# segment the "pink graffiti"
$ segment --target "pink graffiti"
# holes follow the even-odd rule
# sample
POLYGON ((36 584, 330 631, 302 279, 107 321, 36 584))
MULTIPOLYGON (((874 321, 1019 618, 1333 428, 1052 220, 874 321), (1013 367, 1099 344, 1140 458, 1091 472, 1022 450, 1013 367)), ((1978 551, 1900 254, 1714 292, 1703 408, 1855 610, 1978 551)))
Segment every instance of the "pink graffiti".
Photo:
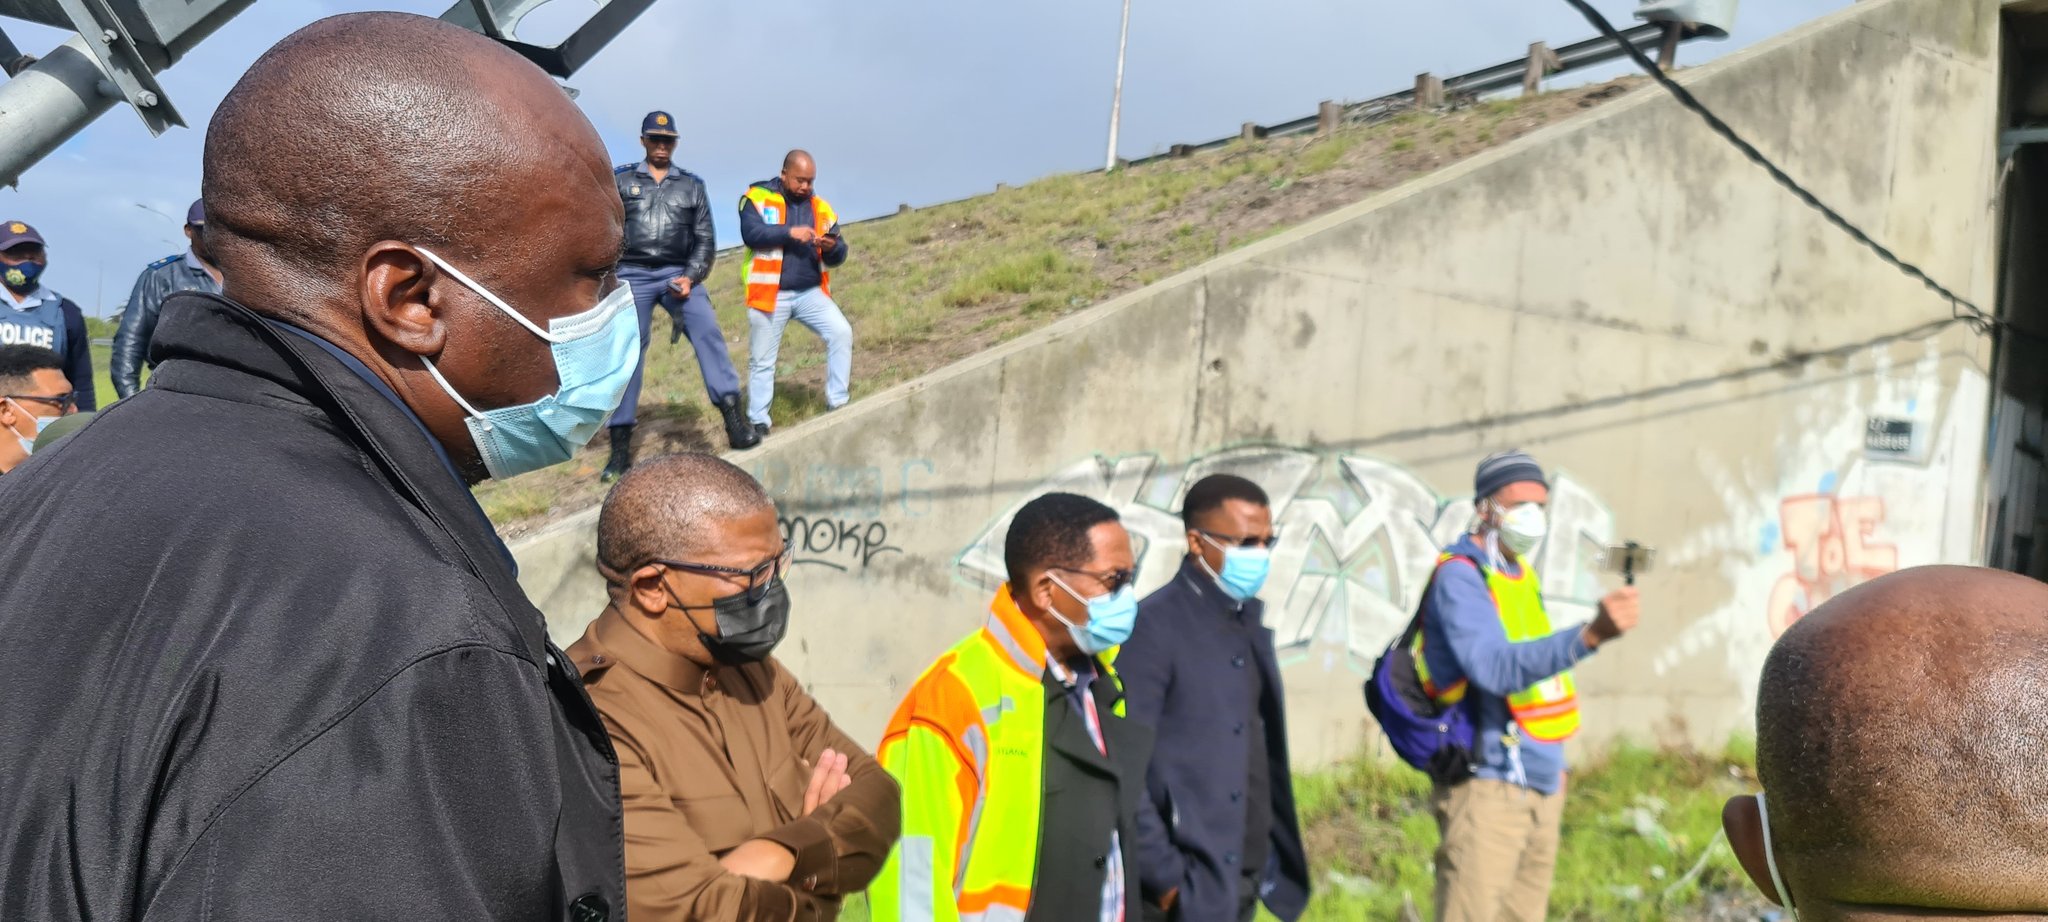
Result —
POLYGON ((1870 496, 1852 497, 1818 494, 1790 497, 1781 503, 1781 523, 1784 546, 1794 557, 1794 570, 1781 577, 1773 589, 1766 614, 1774 637, 1779 636, 1814 607, 1860 583, 1898 569, 1898 551, 1895 545, 1871 542, 1874 531, 1886 518, 1884 499, 1870 496))

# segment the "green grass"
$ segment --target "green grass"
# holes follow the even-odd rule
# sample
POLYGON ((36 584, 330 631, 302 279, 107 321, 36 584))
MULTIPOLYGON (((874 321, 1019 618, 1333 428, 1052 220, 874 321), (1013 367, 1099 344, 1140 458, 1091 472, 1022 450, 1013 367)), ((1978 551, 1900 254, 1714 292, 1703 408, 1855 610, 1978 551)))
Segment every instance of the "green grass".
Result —
MULTIPOLYGON (((832 275, 832 292, 855 331, 852 397, 857 400, 1053 322, 1058 318, 1285 230, 1294 224, 1449 162, 1455 157, 1390 157, 1389 152, 1428 151, 1442 139, 1467 136, 1488 140, 1509 113, 1518 117, 1501 135, 1584 110, 1570 101, 1590 88, 1562 91, 1547 105, 1517 99, 1445 114, 1408 113, 1378 124, 1346 125, 1331 136, 1234 143, 1214 152, 1107 173, 1057 175, 964 202, 927 208, 846 228, 850 260, 832 275)), ((668 447, 724 448, 689 346, 669 347, 667 316, 657 313, 641 402, 642 417, 690 418, 691 431, 668 447)), ((607 447, 602 438, 564 471, 479 487, 478 493, 501 527, 543 510, 578 508, 602 496, 593 479, 607 447), (498 490, 550 490, 554 503, 527 497, 493 498, 498 490)), ((772 415, 778 430, 822 413, 823 346, 809 331, 792 323, 781 347, 772 415)), ((707 285, 736 366, 746 378, 750 312, 741 301, 742 255, 722 255, 707 285)))
MULTIPOLYGON (((1572 774, 1550 919, 1651 922, 1696 918, 1708 893, 1739 895, 1746 903, 1757 900, 1719 834, 1721 805, 1731 795, 1754 792, 1754 744, 1739 739, 1716 756, 1622 745, 1572 774), (1680 883, 1697 862, 1702 870, 1690 882, 1680 883)), ((1429 782, 1403 765, 1359 760, 1295 779, 1295 790, 1310 849, 1315 894, 1303 922, 1391 922, 1402 918, 1403 902, 1411 899, 1421 919, 1432 917, 1433 853, 1439 836, 1428 806, 1429 782)), ((839 918, 853 922, 870 919, 863 896, 849 898, 839 918)))
MULTIPOLYGON (((1622 746, 1572 774, 1550 918, 1645 922, 1689 918, 1708 893, 1748 895, 1748 884, 1719 834, 1721 808, 1727 797, 1754 791, 1754 745, 1740 740, 1716 756, 1622 746)), ((1361 761, 1297 779, 1296 788, 1316 875, 1316 894, 1304 918, 1310 922, 1399 919, 1404 901, 1411 900, 1423 918, 1430 918, 1433 902, 1433 853, 1439 837, 1428 807, 1429 785, 1420 774, 1401 766, 1361 761)))

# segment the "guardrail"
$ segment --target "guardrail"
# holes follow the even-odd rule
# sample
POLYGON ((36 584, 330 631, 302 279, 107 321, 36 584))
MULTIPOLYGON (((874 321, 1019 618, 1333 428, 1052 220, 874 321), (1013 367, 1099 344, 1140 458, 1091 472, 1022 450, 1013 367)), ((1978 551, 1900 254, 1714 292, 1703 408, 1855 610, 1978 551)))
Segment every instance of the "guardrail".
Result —
MULTIPOLYGON (((1128 168, 1219 149, 1238 141, 1330 133, 1343 123, 1374 123, 1415 109, 1436 109, 1466 105, 1486 95, 1521 86, 1525 92, 1539 92, 1542 79, 1626 58, 1629 45, 1649 53, 1663 48, 1668 60, 1673 41, 1687 41, 1708 36, 1691 28, 1675 35, 1667 23, 1646 23, 1621 32, 1627 46, 1601 36, 1554 49, 1541 42, 1533 43, 1524 57, 1448 78, 1419 74, 1415 87, 1372 99, 1352 103, 1322 102, 1317 114, 1271 125, 1244 124, 1237 135, 1191 144, 1174 144, 1161 153, 1119 161, 1119 168, 1128 168)), ((916 207, 904 203, 894 212, 840 223, 850 226, 891 218, 923 208, 936 208, 977 200, 995 193, 984 193, 953 200, 916 207)), ((720 259, 738 253, 740 246, 719 250, 720 259)), ((1101 168, 1079 171, 1079 175, 1104 172, 1101 168)), ((1007 187, 998 183, 997 194, 1007 187)))

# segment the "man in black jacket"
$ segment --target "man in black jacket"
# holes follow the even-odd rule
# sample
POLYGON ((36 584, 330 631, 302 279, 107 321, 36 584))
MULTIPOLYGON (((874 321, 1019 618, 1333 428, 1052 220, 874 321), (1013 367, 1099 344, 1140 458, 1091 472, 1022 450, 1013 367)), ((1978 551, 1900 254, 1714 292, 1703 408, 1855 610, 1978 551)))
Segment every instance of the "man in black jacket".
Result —
POLYGON ((1183 502, 1187 554, 1174 580, 1142 601, 1135 631, 1120 652, 1116 664, 1125 681, 1130 719, 1155 727, 1159 735, 1147 775, 1148 801, 1138 815, 1141 884, 1149 916, 1188 922, 1250 922, 1261 902, 1280 920, 1298 919, 1308 902, 1309 879, 1292 790, 1282 685, 1271 630, 1264 627, 1260 592, 1276 535, 1267 494, 1250 480, 1230 475, 1213 475, 1196 482, 1183 502))
POLYGON ((684 334, 690 338, 709 399, 722 415, 730 446, 737 450, 749 448, 760 442, 741 409, 740 382, 705 286, 715 258, 715 232, 704 184, 699 177, 674 165, 673 154, 679 138, 673 117, 657 110, 643 119, 641 141, 647 157, 640 163, 616 166, 613 177, 626 215, 626 245, 619 276, 632 287, 640 321, 643 355, 621 405, 609 423, 611 455, 601 478, 610 482, 625 472, 632 463, 631 441, 644 371, 644 351, 656 302, 669 312, 672 322, 671 344, 684 334))
POLYGON ((629 373, 638 335, 614 277, 623 220, 598 135, 545 73, 481 35, 422 16, 371 12, 326 19, 295 33, 259 59, 220 105, 207 131, 203 170, 209 242, 228 282, 224 295, 177 294, 161 312, 153 383, 0 480, 0 550, 13 572, 0 591, 0 920, 440 919, 603 922, 624 906, 616 761, 595 710, 516 581, 513 563, 467 488, 553 459, 600 429, 629 373), (89 585, 77 580, 77 560, 96 560, 89 585))
POLYGON ((171 295, 185 291, 217 293, 222 289, 219 271, 208 257, 203 240, 205 218, 203 203, 196 200, 189 206, 184 231, 190 245, 187 252, 165 257, 147 266, 139 276, 123 311, 119 327, 112 344, 110 376, 118 397, 127 398, 142 388, 141 373, 163 302, 171 295))

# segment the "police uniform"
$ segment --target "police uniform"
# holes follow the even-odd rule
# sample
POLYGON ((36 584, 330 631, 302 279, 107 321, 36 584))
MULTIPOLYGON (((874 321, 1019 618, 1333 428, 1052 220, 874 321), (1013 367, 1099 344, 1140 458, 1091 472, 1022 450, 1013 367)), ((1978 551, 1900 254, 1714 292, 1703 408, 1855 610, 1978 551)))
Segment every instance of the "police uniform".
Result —
MULTIPOLYGON (((641 324, 643 356, 611 421, 614 454, 605 475, 614 477, 630 464, 630 426, 635 425, 653 309, 658 303, 673 320, 672 344, 685 335, 691 341, 710 402, 722 412, 733 448, 749 448, 756 440, 740 406, 740 380, 705 286, 715 259, 716 244, 708 198, 701 178, 672 164, 658 181, 644 161, 616 166, 615 181, 625 212, 625 245, 619 270, 620 279, 631 287, 641 324), (671 286, 677 278, 689 277, 693 288, 686 297, 678 297, 671 286)), ((642 136, 676 137, 673 117, 657 110, 643 119, 642 136)))
MULTIPOLYGON (((0 278, 7 286, 7 297, 0 299, 0 345, 31 345, 50 349, 63 358, 64 372, 77 398, 77 409, 88 411, 97 409, 95 384, 91 361, 91 345, 81 310, 72 301, 34 279, 42 267, 36 263, 0 264, 0 278), (26 293, 18 289, 26 285, 26 293)), ((0 252, 26 244, 45 246, 43 238, 29 225, 17 221, 0 224, 0 252)))
MULTIPOLYGON (((128 300, 119 329, 114 339, 110 364, 112 382, 120 398, 131 396, 141 387, 141 374, 163 302, 172 294, 189 291, 216 294, 221 293, 221 285, 192 250, 171 255, 148 265, 139 276, 128 300)), ((203 207, 196 201, 188 211, 187 227, 202 227, 204 222, 203 207)))

